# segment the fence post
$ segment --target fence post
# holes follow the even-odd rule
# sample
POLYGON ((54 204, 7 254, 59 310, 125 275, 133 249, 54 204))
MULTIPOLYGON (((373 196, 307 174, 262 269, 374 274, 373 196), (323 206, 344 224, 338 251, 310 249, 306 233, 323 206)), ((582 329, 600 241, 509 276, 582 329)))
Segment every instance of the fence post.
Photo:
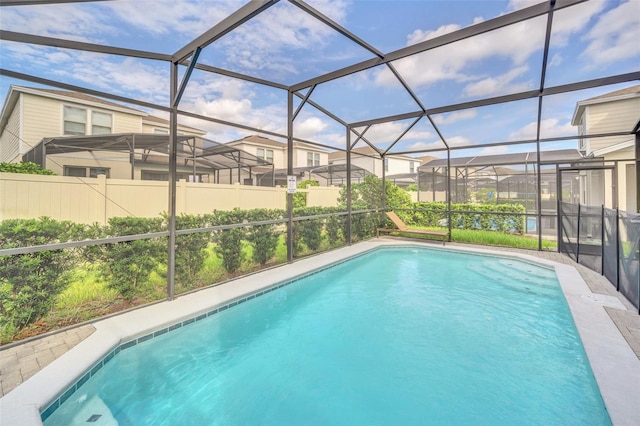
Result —
POLYGON ((615 239, 616 247, 616 290, 620 292, 620 233, 619 229, 620 225, 619 216, 619 209, 620 208, 616 207, 616 235, 615 239))
POLYGON ((605 209, 604 205, 605 204, 601 205, 601 271, 601 275, 604 275, 604 271, 605 251, 605 209))
POLYGON ((580 226, 581 222, 580 218, 581 214, 581 206, 582 205, 578 204, 578 210, 577 217, 578 215, 577 226, 577 231, 576 252, 576 263, 579 263, 580 243, 580 226))
POLYGON ((98 220, 103 226, 107 224, 107 191, 106 187, 107 183, 106 174, 99 174, 97 177, 99 203, 98 201, 98 213, 100 216, 98 220))

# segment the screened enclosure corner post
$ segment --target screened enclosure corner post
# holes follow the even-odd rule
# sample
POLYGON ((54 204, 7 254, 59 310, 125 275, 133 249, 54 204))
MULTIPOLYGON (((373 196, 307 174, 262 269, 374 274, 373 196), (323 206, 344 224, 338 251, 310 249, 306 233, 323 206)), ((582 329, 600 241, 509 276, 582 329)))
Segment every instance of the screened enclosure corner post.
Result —
POLYGON ((615 209, 615 215, 616 231, 615 235, 616 253, 616 290, 620 292, 620 260, 619 262, 620 256, 620 214, 619 209, 617 206, 615 209))
MULTIPOLYGON (((451 162, 450 149, 447 149, 447 165, 446 176, 447 178, 446 182, 447 200, 447 218, 449 238, 449 242, 453 241, 452 240, 452 222, 451 199, 451 177, 450 173, 451 169, 451 162)), ((457 185, 456 187, 456 195, 457 193, 457 185)))
MULTIPOLYGON (((291 176, 293 173, 293 93, 290 89, 287 93, 287 176, 291 176)), ((287 247, 287 260, 290 264, 293 260, 293 194, 287 190, 287 247)))
POLYGON ((636 185, 636 212, 640 213, 640 120, 636 126, 635 141, 635 163, 636 185))
POLYGON ((347 126, 346 129, 346 190, 347 216, 347 232, 346 241, 348 246, 352 246, 352 234, 351 230, 352 212, 351 181, 351 147, 350 138, 351 128, 347 126))
POLYGON ((601 269, 600 273, 604 276, 605 244, 605 207, 603 203, 601 206, 601 240, 601 258, 602 260, 601 265, 601 269))
MULTIPOLYGON (((170 115, 170 135, 169 158, 169 195, 168 218, 168 248, 167 271, 167 299, 172 301, 175 297, 175 261, 176 227, 175 219, 176 209, 176 189, 177 167, 177 105, 172 104, 170 115)), ((171 63, 170 99, 174 100, 178 92, 178 63, 171 63)))
MULTIPOLYGON (((386 212, 387 208, 386 191, 386 167, 384 166, 386 159, 386 155, 382 153, 381 157, 382 163, 382 189, 381 187, 382 195, 382 206, 383 212, 386 212)), ((380 206, 376 206, 377 209, 380 206)))
POLYGON ((557 245, 557 251, 558 253, 562 252, 562 213, 561 209, 562 195, 562 188, 561 175, 559 165, 557 163, 555 167, 556 171, 556 213, 557 245))

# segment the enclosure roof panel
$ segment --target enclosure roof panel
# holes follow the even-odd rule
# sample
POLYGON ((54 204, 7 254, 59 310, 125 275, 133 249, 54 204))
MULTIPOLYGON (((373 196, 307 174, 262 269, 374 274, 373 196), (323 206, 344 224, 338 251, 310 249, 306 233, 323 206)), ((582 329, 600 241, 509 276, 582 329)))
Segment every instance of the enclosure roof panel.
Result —
MULTIPOLYGON (((451 158, 449 163, 447 159, 438 159, 430 161, 420 166, 419 169, 423 170, 436 167, 447 167, 448 163, 451 167, 475 167, 504 165, 531 164, 537 162, 537 152, 525 152, 523 153, 516 153, 506 154, 451 158)), ((575 149, 564 149, 566 150, 540 151, 540 163, 555 163, 576 162, 583 158, 581 154, 575 149)))

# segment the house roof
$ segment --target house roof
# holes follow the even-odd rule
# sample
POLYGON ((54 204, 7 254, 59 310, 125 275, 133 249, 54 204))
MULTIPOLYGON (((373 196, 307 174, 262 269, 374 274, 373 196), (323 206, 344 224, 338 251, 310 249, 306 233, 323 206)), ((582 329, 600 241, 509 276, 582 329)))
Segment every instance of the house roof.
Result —
MULTIPOLYGON (((347 176, 347 166, 344 164, 340 164, 336 165, 311 166, 303 167, 297 167, 293 168, 293 174, 302 178, 306 175, 316 175, 328 180, 344 180, 347 176)), ((275 179, 283 180, 287 178, 288 174, 287 168, 283 168, 269 171, 260 177, 260 181, 265 181, 267 182, 275 177, 275 179)), ((352 179, 360 179, 373 174, 365 169, 352 164, 350 171, 352 179)))
MULTIPOLYGON (((249 143, 255 145, 268 146, 284 150, 287 148, 287 144, 283 142, 276 141, 262 136, 256 135, 252 135, 236 140, 227 143, 227 145, 233 145, 231 146, 239 145, 245 143, 249 143)), ((322 152, 326 152, 326 150, 318 146, 314 145, 306 144, 308 143, 294 141, 294 148, 304 148, 310 150, 322 152)))
POLYGON ((92 103, 104 105, 105 107, 118 108, 124 108, 139 114, 146 114, 142 111, 128 107, 123 105, 98 98, 83 93, 68 91, 51 89, 33 88, 18 86, 16 87, 20 89, 31 89, 30 93, 39 92, 43 94, 50 94, 68 98, 79 101, 82 103, 92 103))
MULTIPOLYGON (((169 120, 164 119, 156 116, 151 115, 147 115, 143 117, 143 122, 149 122, 163 125, 168 127, 170 124, 169 120)), ((181 129, 193 132, 195 134, 203 135, 208 133, 200 129, 178 123, 178 127, 181 129)))
MULTIPOLYGON (((368 146, 356 147, 351 150, 352 154, 358 154, 368 156, 379 159, 380 157, 377 151, 367 145, 368 146)), ((329 160, 341 159, 346 157, 346 151, 335 151, 330 153, 329 154, 329 160)), ((386 156, 393 158, 399 158, 403 159, 419 161, 418 159, 401 154, 389 154, 386 156)))
MULTIPOLYGON (((535 164, 537 160, 537 152, 524 152, 522 153, 502 154, 494 155, 466 157, 450 158, 450 167, 477 167, 498 165, 502 166, 506 165, 535 164)), ((577 150, 573 149, 564 149, 566 150, 540 151, 540 162, 548 164, 567 163, 576 162, 583 158, 577 150)), ((422 170, 429 168, 447 167, 447 158, 443 159, 437 159, 423 164, 418 168, 422 170)))
MULTIPOLYGON (((78 92, 50 89, 38 88, 12 85, 5 101, 0 117, 0 134, 2 133, 13 110, 18 100, 19 96, 23 93, 77 103, 126 113, 141 116, 144 121, 150 121, 169 125, 169 121, 149 114, 145 112, 120 104, 98 98, 78 92)), ((183 125, 179 125, 180 128, 188 131, 192 131, 197 134, 204 135, 205 131, 188 126, 183 125)))
POLYGON ((572 125, 577 126, 585 110, 585 107, 589 105, 610 102, 627 99, 638 97, 640 97, 640 85, 636 85, 627 88, 607 93, 577 102, 572 119, 572 125))
POLYGON ((227 143, 227 145, 238 145, 244 143, 249 143, 261 145, 275 147, 273 148, 286 149, 286 144, 282 142, 276 141, 262 136, 256 135, 251 135, 240 139, 232 141, 227 143))
MULTIPOLYGON (((139 133, 118 134, 56 137, 44 139, 27 153, 23 157, 23 161, 33 161, 39 164, 44 155, 89 151, 105 151, 128 152, 142 155, 142 161, 159 164, 168 164, 168 147, 170 139, 169 134, 139 133)), ((204 139, 202 140, 206 148, 195 147, 194 136, 178 135, 177 138, 179 142, 187 143, 189 147, 182 153, 178 153, 178 164, 189 165, 195 161, 197 165, 217 170, 234 169, 244 167, 271 166, 273 164, 254 155, 237 148, 204 139)))

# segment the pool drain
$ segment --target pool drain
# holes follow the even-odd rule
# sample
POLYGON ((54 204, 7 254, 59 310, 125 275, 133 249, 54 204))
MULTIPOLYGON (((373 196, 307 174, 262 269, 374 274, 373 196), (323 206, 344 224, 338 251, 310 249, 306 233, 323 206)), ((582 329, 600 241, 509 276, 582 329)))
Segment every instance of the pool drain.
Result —
POLYGON ((92 423, 97 421, 101 416, 100 414, 94 414, 89 417, 89 418, 86 422, 92 423))

